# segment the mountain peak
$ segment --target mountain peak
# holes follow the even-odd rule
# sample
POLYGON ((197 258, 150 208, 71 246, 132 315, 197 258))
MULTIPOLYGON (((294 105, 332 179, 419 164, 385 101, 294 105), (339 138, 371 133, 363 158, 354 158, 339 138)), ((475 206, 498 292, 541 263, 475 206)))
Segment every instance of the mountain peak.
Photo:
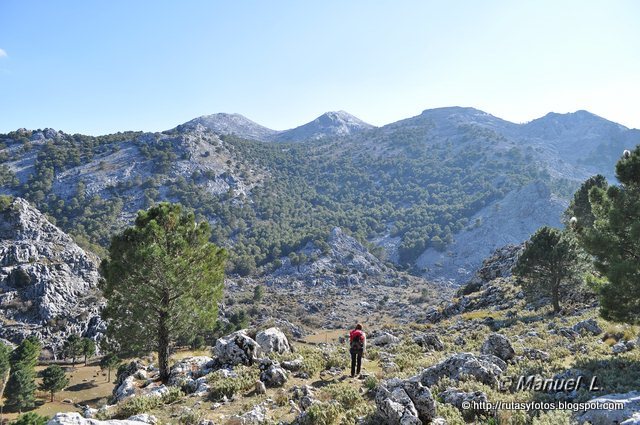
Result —
POLYGON ((614 129, 624 130, 628 129, 620 124, 608 120, 602 117, 585 110, 576 110, 578 111, 567 113, 560 113, 552 112, 548 113, 541 118, 535 119, 525 125, 531 128, 544 128, 553 131, 566 131, 568 125, 572 128, 588 126, 592 127, 595 126, 610 127, 614 129))
POLYGON ((259 140, 265 140, 277 133, 276 131, 260 125, 240 114, 236 113, 214 113, 216 114, 207 115, 196 118, 178 127, 178 129, 194 129, 199 125, 217 134, 231 134, 245 138, 259 140))
POLYGON ((281 132, 274 139, 278 141, 284 141, 315 140, 331 136, 345 136, 352 135, 358 132, 374 128, 374 126, 365 122, 343 110, 326 112, 312 121, 299 127, 281 132))

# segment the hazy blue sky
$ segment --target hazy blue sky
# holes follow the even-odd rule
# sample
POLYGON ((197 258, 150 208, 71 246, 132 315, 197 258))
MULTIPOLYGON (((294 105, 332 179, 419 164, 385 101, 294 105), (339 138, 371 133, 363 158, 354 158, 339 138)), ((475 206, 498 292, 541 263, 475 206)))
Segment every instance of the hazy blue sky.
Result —
POLYGON ((343 109, 377 126, 418 114, 424 109, 450 105, 473 106, 514 122, 528 121, 551 111, 568 113, 582 108, 631 127, 640 127, 640 1, 512 1, 212 1, 60 1, 0 0, 0 133, 15 129, 52 127, 72 133, 100 134, 122 130, 165 130, 200 115, 218 112, 237 112, 273 129, 286 129, 306 122, 326 111, 343 109))

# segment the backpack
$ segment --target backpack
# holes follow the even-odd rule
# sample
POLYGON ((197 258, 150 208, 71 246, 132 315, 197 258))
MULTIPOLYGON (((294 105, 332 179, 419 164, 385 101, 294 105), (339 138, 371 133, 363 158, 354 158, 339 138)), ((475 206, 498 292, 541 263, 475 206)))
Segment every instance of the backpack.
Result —
POLYGON ((362 332, 354 332, 350 341, 350 350, 356 352, 363 351, 364 343, 364 336, 362 332))

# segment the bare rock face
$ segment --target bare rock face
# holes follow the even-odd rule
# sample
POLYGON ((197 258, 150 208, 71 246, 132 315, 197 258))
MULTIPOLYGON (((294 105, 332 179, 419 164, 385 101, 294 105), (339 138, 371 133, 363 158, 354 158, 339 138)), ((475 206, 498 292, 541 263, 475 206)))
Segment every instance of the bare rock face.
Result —
POLYGON ((223 364, 236 365, 240 364, 249 365, 258 360, 258 357, 261 351, 260 345, 248 335, 246 330, 240 330, 229 335, 222 337, 217 340, 213 351, 219 362, 223 364))
POLYGON ((634 391, 627 393, 606 395, 589 400, 594 406, 615 403, 620 403, 623 408, 613 409, 606 407, 600 407, 584 411, 574 412, 573 419, 579 424, 588 423, 595 425, 615 424, 616 423, 628 425, 640 423, 640 392, 634 391))
POLYGON ((420 380, 423 385, 430 387, 439 381, 442 377, 448 377, 455 381, 463 380, 467 377, 472 376, 478 381, 490 386, 496 387, 498 384, 498 378, 505 371, 507 367, 506 363, 497 357, 490 355, 481 355, 477 356, 471 353, 457 353, 439 363, 424 370, 420 375, 420 380))
POLYGON ((291 352, 291 350, 288 339, 280 329, 272 327, 265 330, 258 332, 256 336, 256 341, 260 346, 264 354, 275 353, 282 354, 291 352))
POLYGON ((420 425, 424 423, 431 423, 436 414, 436 410, 435 401, 428 387, 422 385, 416 377, 405 380, 394 378, 386 381, 380 385, 375 397, 378 415, 383 418, 386 424, 403 425, 413 424, 420 425))
POLYGON ((472 406, 476 404, 489 402, 487 396, 484 392, 479 391, 469 392, 462 391, 454 387, 450 387, 439 394, 444 403, 450 404, 461 410, 465 410, 463 406, 468 403, 472 406))
POLYGON ((454 236, 454 242, 447 246, 445 251, 441 252, 433 248, 428 248, 417 260, 418 267, 426 270, 424 276, 429 279, 446 279, 461 285, 473 276, 472 272, 482 266, 482 261, 498 248, 507 244, 519 244, 526 240, 542 225, 561 226, 560 218, 566 207, 566 201, 557 198, 546 184, 537 180, 509 193, 502 199, 486 206, 470 218, 470 222, 479 222, 478 226, 465 229, 454 236))
POLYGON ((72 333, 96 339, 100 337, 105 327, 99 316, 102 300, 97 288, 98 278, 98 259, 80 248, 70 237, 48 221, 46 217, 24 200, 16 197, 7 207, 0 211, 0 322, 0 337, 16 343, 28 336, 34 335, 40 338, 49 354, 55 357, 66 337, 72 333))

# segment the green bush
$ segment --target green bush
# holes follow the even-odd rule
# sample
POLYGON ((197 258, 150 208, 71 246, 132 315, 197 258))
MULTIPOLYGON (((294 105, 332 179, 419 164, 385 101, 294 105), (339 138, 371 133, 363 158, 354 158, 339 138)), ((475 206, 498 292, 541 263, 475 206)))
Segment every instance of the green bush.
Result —
POLYGON ((137 414, 146 413, 162 405, 164 401, 159 397, 133 397, 123 403, 119 407, 115 417, 120 419, 124 419, 137 414))
POLYGON ((230 398, 240 391, 247 391, 254 386, 259 377, 259 370, 255 367, 239 366, 234 369, 236 376, 229 377, 225 377, 223 369, 216 371, 210 374, 208 378, 208 382, 211 388, 209 394, 211 399, 215 401, 221 400, 224 397, 230 398))
POLYGON ((370 391, 374 390, 377 386, 378 385, 378 381, 376 377, 372 375, 370 375, 365 378, 364 384, 365 388, 366 388, 370 391))
POLYGON ((466 425, 466 424, 460 411, 455 407, 449 404, 441 403, 437 402, 437 407, 436 405, 438 415, 446 420, 447 425, 466 425))
POLYGON ((165 404, 171 404, 181 399, 185 396, 184 392, 179 388, 175 387, 169 387, 169 391, 165 394, 162 397, 162 402, 165 404))
POLYGON ((333 425, 340 424, 344 414, 344 410, 339 403, 333 402, 327 403, 317 403, 313 404, 306 410, 305 414, 301 419, 301 425, 333 425))
POLYGON ((360 403, 364 402, 364 400, 355 386, 344 383, 334 384, 330 385, 323 390, 329 395, 331 399, 337 401, 346 410, 353 409, 360 403))
POLYGON ((571 411, 563 410, 552 410, 550 411, 541 413, 538 417, 534 417, 532 421, 532 425, 571 425, 571 411))
POLYGON ((178 420, 179 424, 184 425, 197 425, 201 422, 205 415, 201 411, 195 410, 191 410, 181 414, 178 420))
POLYGON ((45 416, 42 416, 34 412, 29 412, 19 416, 18 418, 10 423, 12 425, 45 425, 48 421, 49 418, 45 416))

